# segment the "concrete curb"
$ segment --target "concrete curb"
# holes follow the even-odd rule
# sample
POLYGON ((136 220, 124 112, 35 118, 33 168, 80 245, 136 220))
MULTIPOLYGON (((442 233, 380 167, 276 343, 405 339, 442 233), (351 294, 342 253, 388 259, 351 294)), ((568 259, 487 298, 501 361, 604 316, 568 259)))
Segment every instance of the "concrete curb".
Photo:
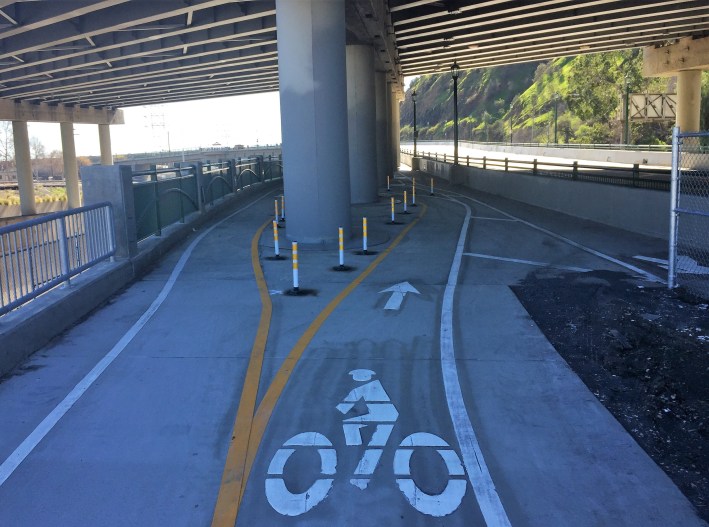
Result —
POLYGON ((30 356, 102 305, 112 296, 145 274, 151 266, 175 246, 193 232, 194 228, 204 225, 230 210, 247 196, 252 195, 262 189, 268 190, 282 182, 278 180, 247 189, 225 199, 201 215, 196 213, 184 224, 176 224, 164 229, 162 237, 148 239, 141 243, 139 254, 132 258, 102 263, 72 279, 71 287, 54 289, 12 312, 0 318, 0 377, 9 373, 30 356))

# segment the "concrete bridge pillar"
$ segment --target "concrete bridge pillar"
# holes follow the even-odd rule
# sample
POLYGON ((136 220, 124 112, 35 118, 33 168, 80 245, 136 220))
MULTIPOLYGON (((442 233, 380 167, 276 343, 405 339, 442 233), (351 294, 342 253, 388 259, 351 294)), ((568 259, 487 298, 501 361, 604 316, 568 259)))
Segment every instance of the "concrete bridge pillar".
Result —
POLYGON ((32 215, 36 214, 36 208, 31 163, 30 148, 27 124, 27 121, 13 121, 12 123, 18 186, 20 198, 20 209, 22 215, 32 215))
POLYGON ((77 208, 81 206, 81 199, 79 187, 78 167, 77 163, 75 146, 73 122, 61 122, 60 127, 62 146, 63 161, 65 182, 67 197, 68 208, 77 208))
POLYGON ((386 183, 386 177, 390 175, 391 157, 390 147, 389 149, 388 116, 389 112, 388 105, 386 72, 380 71, 375 72, 375 97, 376 143, 377 173, 377 184, 383 187, 386 183))
POLYGON ((374 78, 374 61, 373 48, 368 45, 347 45, 346 52, 348 118, 349 158, 351 200, 353 204, 376 202, 378 193, 377 182, 376 109, 374 78))
POLYGON ((335 242, 338 237, 338 227, 343 227, 347 237, 351 231, 346 58, 346 35, 345 0, 276 0, 276 18, 279 43, 278 47, 283 159, 284 167, 284 186, 288 204, 287 237, 303 243, 335 242))
POLYGON ((100 146, 101 165, 113 165, 113 160, 111 143, 110 128, 109 124, 99 124, 98 126, 100 146))
POLYGON ((391 134, 390 141, 390 146, 392 158, 392 171, 398 170, 400 163, 400 107, 394 85, 390 85, 389 101, 390 107, 390 130, 391 134))
POLYGON ((701 70, 684 70, 677 72, 677 96, 676 123, 682 132, 692 132, 699 131, 700 127, 701 85, 701 70))

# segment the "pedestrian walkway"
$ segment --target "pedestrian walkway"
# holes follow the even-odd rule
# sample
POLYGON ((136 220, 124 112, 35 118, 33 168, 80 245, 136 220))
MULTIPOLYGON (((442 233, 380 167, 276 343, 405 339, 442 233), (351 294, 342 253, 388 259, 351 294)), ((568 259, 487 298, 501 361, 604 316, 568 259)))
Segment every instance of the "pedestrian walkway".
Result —
POLYGON ((0 526, 84 525, 202 525, 277 526, 300 525, 631 526, 705 525, 675 486, 592 395, 549 344, 509 288, 536 267, 559 273, 603 269, 627 272, 648 285, 662 280, 659 267, 631 260, 634 254, 657 255, 666 249, 661 242, 437 182, 434 197, 419 174, 416 205, 403 214, 402 191, 411 189, 411 173, 401 173, 376 204, 353 207, 353 239, 346 242, 344 269, 339 266, 337 247, 299 247, 299 295, 293 292, 290 244, 280 232, 282 260, 273 259, 272 219, 274 191, 258 196, 221 222, 195 233, 146 276, 35 356, 0 385, 0 526), (362 252, 361 217, 368 219, 368 252, 362 252), (395 223, 391 224, 390 195, 397 199, 395 223))

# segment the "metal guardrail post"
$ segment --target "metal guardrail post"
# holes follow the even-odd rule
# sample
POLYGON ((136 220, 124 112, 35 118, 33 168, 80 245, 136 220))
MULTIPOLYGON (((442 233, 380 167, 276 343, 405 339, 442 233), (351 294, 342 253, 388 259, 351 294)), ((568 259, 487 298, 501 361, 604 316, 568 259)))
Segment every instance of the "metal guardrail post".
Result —
POLYGON ((236 194, 237 190, 236 167, 236 159, 230 159, 226 162, 228 162, 228 167, 229 179, 231 182, 232 192, 236 194))
POLYGON ((668 288, 671 289, 676 286, 676 272, 677 238, 678 216, 677 208, 679 172, 679 147, 680 143, 679 132, 679 127, 675 126, 672 132, 672 166, 671 179, 670 202, 670 221, 669 244, 668 267, 668 288))
POLYGON ((509 170, 509 160, 506 156, 505 161, 505 172, 508 172, 509 170))
POLYGON ((573 163, 572 175, 572 179, 576 180, 577 178, 578 180, 578 162, 576 159, 573 163))
POLYGON ((537 175, 538 173, 538 160, 535 158, 533 161, 533 175, 537 175))
POLYGON ((205 199, 203 187, 202 183, 203 179, 203 166, 202 162, 198 162, 194 165, 192 165, 194 171, 195 179, 197 201, 200 213, 204 213, 205 209, 205 199))
POLYGON ((445 152, 443 155, 443 162, 446 163, 447 161, 447 155, 445 152))
POLYGON ((640 164, 637 163, 633 164, 632 172, 632 175, 633 187, 637 187, 638 186, 639 174, 639 165, 640 164))
POLYGON ((466 155, 466 166, 470 167, 470 159, 469 155, 466 155))
POLYGON ((160 202, 160 196, 157 169, 157 165, 151 165, 150 168, 151 172, 150 177, 153 183, 154 193, 155 210, 156 220, 156 228, 157 226, 156 236, 161 236, 161 225, 160 202))
POLYGON ((67 277, 66 281, 64 281, 62 287, 65 288, 71 285, 69 274, 70 267, 69 256, 68 240, 65 217, 57 219, 58 227, 60 266, 62 275, 67 277))
POLYGON ((486 156, 483 156, 483 170, 486 170, 487 168, 487 160, 486 156))

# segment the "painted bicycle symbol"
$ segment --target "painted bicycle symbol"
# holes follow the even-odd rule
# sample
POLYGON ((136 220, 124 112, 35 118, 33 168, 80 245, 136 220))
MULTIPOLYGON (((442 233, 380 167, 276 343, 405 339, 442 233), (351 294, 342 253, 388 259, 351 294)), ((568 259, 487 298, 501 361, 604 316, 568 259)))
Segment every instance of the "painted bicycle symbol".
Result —
MULTIPOLYGON (((406 437, 399 445, 394 454, 393 469, 398 487, 406 499, 415 509, 424 514, 439 517, 451 514, 459 507, 465 494, 467 483, 463 466, 458 455, 445 440, 434 434, 423 432, 416 432, 406 437), (413 479, 411 472, 411 459, 416 448, 434 448, 447 468, 448 482, 441 494, 428 494, 422 491, 413 479)), ((337 453, 330 440, 319 432, 302 432, 288 439, 271 459, 265 484, 265 490, 268 501, 279 514, 290 516, 296 516, 306 513, 325 499, 333 486, 337 463, 337 453), (292 493, 287 487, 283 477, 287 461, 300 448, 316 448, 320 459, 320 475, 306 491, 301 493, 292 493)), ((379 380, 371 380, 376 374, 372 370, 358 369, 348 372, 356 382, 365 383, 354 388, 336 408, 344 417, 342 426, 346 445, 350 447, 366 447, 349 483, 360 489, 366 489, 383 453, 399 415, 379 380), (362 430, 369 426, 375 426, 374 432, 367 444, 363 445, 362 430)))

